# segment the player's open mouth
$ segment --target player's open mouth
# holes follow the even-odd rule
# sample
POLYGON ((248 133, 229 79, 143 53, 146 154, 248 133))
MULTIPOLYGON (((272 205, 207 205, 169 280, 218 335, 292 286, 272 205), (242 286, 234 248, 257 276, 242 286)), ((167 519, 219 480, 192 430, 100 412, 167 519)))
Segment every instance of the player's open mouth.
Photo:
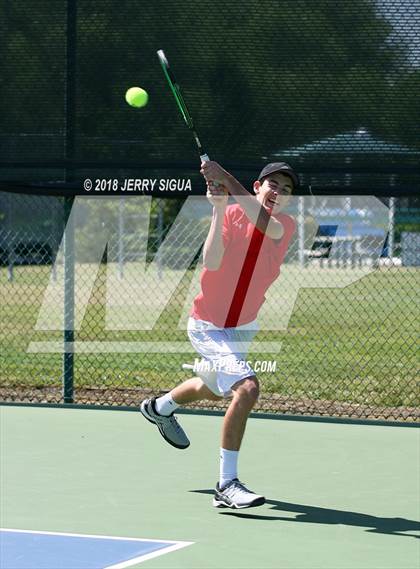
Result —
POLYGON ((272 208, 273 207, 277 205, 278 205, 278 204, 275 198, 268 198, 266 203, 267 203, 268 206, 272 208))

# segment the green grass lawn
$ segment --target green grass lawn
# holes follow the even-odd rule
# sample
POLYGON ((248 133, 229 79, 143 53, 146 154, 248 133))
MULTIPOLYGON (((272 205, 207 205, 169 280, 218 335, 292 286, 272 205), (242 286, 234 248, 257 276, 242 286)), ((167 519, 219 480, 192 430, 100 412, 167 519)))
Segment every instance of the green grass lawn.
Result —
MULTIPOLYGON (((280 276, 279 286, 289 287, 299 278, 307 287, 299 289, 287 330, 262 329, 258 334, 257 341, 281 342, 281 350, 274 354, 257 352, 250 354, 250 360, 276 360, 276 372, 260 373, 264 393, 288 396, 391 407, 416 405, 418 362, 416 340, 418 329, 420 270, 406 268, 381 268, 342 288, 334 286, 352 275, 349 269, 306 269, 290 266, 283 282, 280 276)), ((36 331, 35 327, 49 278, 49 267, 16 267, 14 282, 7 282, 5 269, 0 270, 0 355, 3 386, 26 387, 51 387, 60 385, 62 372, 61 355, 57 353, 26 353, 32 342, 61 342, 61 333, 56 331, 36 331)), ((76 339, 81 342, 187 342, 188 338, 182 327, 185 322, 185 306, 189 306, 191 294, 190 283, 196 284, 196 276, 192 270, 181 277, 176 271, 166 271, 161 281, 155 275, 134 294, 144 302, 137 309, 151 315, 162 305, 161 297, 174 279, 179 281, 167 305, 151 330, 145 331, 106 330, 105 309, 106 290, 104 265, 98 274, 76 339)), ((81 388, 145 388, 155 390, 169 388, 176 382, 187 377, 180 364, 193 360, 195 355, 192 349, 189 353, 103 353, 77 354, 75 360, 75 386, 81 388)), ((276 322, 282 317, 283 303, 279 287, 268 300, 270 307, 269 321, 276 322)), ((129 287, 131 283, 120 281, 118 287, 129 287)), ((79 274, 83 277, 83 266, 79 274)))

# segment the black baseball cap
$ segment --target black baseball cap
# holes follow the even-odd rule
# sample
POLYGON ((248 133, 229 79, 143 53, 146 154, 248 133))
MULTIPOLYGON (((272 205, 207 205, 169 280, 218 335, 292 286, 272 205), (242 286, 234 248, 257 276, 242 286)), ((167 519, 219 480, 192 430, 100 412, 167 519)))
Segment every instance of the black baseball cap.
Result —
POLYGON ((270 163, 265 166, 260 173, 258 177, 259 181, 271 174, 276 173, 282 173, 288 175, 293 181, 295 189, 299 184, 299 180, 298 176, 294 171, 290 165, 285 162, 277 162, 273 163, 270 163))

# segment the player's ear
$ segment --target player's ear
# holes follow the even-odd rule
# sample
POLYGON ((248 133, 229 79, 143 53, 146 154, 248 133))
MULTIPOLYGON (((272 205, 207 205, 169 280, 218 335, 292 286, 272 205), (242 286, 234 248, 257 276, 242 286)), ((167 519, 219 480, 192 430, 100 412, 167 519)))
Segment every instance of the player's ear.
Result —
POLYGON ((256 180, 253 185, 254 193, 257 194, 259 193, 259 189, 261 188, 261 182, 258 180, 256 180))

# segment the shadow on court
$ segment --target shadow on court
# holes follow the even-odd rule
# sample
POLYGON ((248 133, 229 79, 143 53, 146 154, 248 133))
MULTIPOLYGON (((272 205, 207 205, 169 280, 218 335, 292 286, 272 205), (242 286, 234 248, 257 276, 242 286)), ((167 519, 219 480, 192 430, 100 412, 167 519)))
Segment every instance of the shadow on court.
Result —
MULTIPOLYGON (((267 499, 266 504, 271 506, 270 510, 277 510, 297 513, 296 518, 272 515, 265 515, 254 513, 255 509, 251 510, 253 513, 245 513, 244 511, 226 510, 218 512, 222 515, 233 516, 240 518, 256 520, 298 522, 308 523, 346 525, 350 526, 372 528, 365 531, 374 533, 378 533, 408 537, 419 538, 419 536, 400 532, 420 531, 420 522, 403 518, 384 518, 356 512, 345 511, 291 503, 267 499)), ((190 492, 213 495, 214 490, 205 489, 201 490, 193 490, 190 492)))

